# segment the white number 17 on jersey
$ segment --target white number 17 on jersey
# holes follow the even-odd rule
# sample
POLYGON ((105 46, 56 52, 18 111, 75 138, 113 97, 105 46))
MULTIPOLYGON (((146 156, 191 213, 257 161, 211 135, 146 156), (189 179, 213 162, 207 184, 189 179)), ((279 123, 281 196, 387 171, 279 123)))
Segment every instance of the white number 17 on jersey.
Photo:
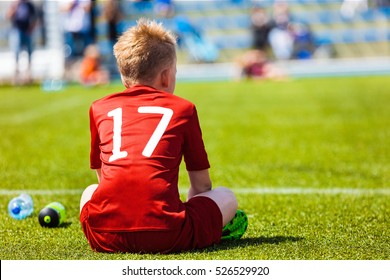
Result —
MULTIPOLYGON (((138 108, 138 113, 162 114, 162 117, 156 128, 151 136, 144 149, 142 155, 146 157, 150 157, 155 149, 157 145, 165 131, 171 119, 173 114, 173 110, 168 108, 161 107, 155 106, 142 106, 138 108)), ((122 117, 122 108, 118 108, 111 111, 106 114, 110 117, 113 117, 113 145, 112 154, 109 159, 109 162, 122 158, 124 158, 129 154, 125 151, 121 151, 122 117)))

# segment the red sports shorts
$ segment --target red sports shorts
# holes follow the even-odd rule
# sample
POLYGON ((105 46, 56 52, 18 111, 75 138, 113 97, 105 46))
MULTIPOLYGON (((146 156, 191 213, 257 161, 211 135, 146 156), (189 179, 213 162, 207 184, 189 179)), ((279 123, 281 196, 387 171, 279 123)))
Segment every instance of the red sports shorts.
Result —
POLYGON ((186 215, 183 227, 178 230, 168 231, 148 231, 126 232, 100 232, 91 229, 88 223, 88 201, 84 206, 80 214, 80 219, 84 233, 92 249, 99 252, 121 252, 144 253, 171 253, 208 247, 219 242, 221 238, 222 230, 222 215, 218 206, 213 200, 207 197, 197 196, 184 203, 186 210, 186 215))

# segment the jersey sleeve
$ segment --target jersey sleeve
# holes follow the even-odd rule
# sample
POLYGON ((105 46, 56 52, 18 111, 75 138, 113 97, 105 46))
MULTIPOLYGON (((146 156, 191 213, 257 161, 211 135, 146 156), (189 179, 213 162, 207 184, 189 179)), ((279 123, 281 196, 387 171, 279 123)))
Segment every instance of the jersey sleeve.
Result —
POLYGON ((193 113, 189 120, 188 127, 185 134, 184 141, 184 145, 183 150, 184 160, 186 164, 186 169, 189 171, 197 171, 206 169, 210 168, 210 166, 204 144, 196 107, 194 105, 193 109, 193 113))
POLYGON ((102 163, 100 157, 100 149, 99 144, 100 146, 100 140, 95 120, 93 114, 93 109, 91 105, 89 113, 90 123, 91 144, 90 155, 90 168, 93 169, 97 169, 101 168, 102 163))

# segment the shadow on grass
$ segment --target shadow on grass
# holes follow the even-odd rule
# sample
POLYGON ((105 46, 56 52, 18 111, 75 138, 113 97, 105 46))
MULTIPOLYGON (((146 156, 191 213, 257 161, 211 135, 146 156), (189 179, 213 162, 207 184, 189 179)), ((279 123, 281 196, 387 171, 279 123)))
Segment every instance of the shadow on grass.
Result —
POLYGON ((290 242, 298 242, 304 239, 303 237, 285 236, 275 236, 271 237, 262 236, 258 237, 254 237, 244 238, 234 241, 221 241, 221 243, 212 247, 207 248, 206 250, 210 252, 212 251, 216 251, 232 249, 237 247, 258 246, 264 244, 274 244, 276 245, 281 243, 290 242))
POLYGON ((62 224, 57 227, 59 228, 67 228, 71 226, 72 224, 72 222, 64 222, 66 223, 62 223, 62 224))

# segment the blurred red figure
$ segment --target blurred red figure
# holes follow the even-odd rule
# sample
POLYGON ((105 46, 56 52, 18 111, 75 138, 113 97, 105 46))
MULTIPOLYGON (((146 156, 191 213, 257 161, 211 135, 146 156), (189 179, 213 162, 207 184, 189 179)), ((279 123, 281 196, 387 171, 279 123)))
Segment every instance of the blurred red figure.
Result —
POLYGON ((101 67, 100 57, 100 53, 98 49, 95 45, 90 45, 86 48, 84 57, 81 63, 80 72, 80 82, 85 85, 90 86, 106 84, 109 82, 109 76, 107 71, 101 67))
POLYGON ((238 63, 241 70, 241 77, 245 78, 254 79, 277 80, 283 80, 287 79, 287 74, 281 69, 267 60, 265 53, 259 50, 251 50, 242 55, 244 56, 239 58, 238 63))

